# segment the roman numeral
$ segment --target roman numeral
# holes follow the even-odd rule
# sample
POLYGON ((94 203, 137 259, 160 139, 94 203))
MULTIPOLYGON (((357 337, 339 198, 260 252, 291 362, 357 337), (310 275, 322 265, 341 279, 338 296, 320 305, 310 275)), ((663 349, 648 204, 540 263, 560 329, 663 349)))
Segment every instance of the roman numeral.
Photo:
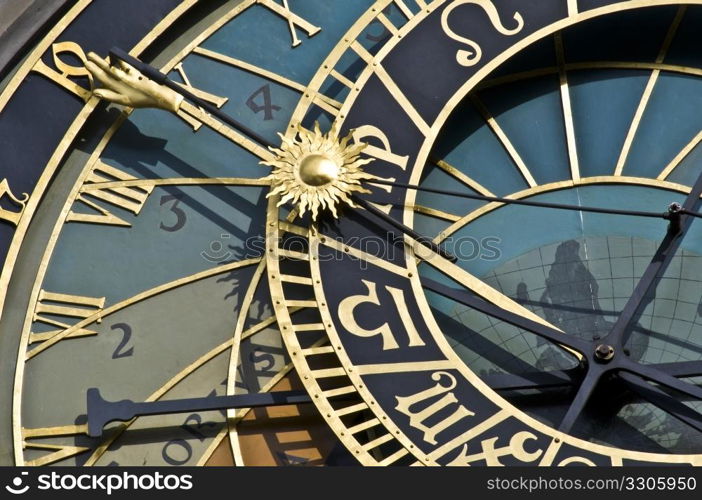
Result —
POLYGON ((276 14, 284 18, 288 23, 289 28, 292 40, 292 48, 299 46, 302 42, 297 35, 297 29, 304 31, 307 35, 310 38, 319 32, 321 28, 313 25, 291 11, 288 4, 288 0, 282 0, 282 5, 277 3, 273 0, 257 0, 257 3, 267 8, 276 14))
POLYGON ((25 466, 39 466, 48 465, 82 453, 89 450, 91 448, 81 446, 39 443, 29 439, 54 438, 64 436, 74 436, 80 434, 87 434, 87 424, 77 425, 50 427, 30 429, 22 428, 23 448, 48 450, 48 453, 37 458, 25 462, 25 466))
POLYGON ((109 205, 111 209, 117 208, 131 212, 136 215, 141 211, 149 195, 154 190, 154 185, 115 187, 109 187, 101 189, 99 184, 107 182, 137 180, 137 178, 105 163, 97 161, 81 190, 77 200, 97 212, 91 214, 72 211, 68 214, 66 221, 131 227, 131 224, 111 212, 104 204, 109 205), (99 199, 103 204, 96 203, 99 199))
POLYGON ((67 42, 54 43, 51 47, 54 65, 56 69, 52 68, 48 65, 40 58, 31 70, 41 74, 62 87, 71 93, 81 98, 86 102, 90 99, 94 85, 92 76, 84 66, 87 61, 85 54, 80 46, 76 42, 65 41, 67 42), (64 53, 71 54, 84 64, 80 66, 74 66, 62 61, 59 55, 64 53), (86 78, 89 83, 89 88, 85 88, 68 77, 79 78, 86 78))
MULTIPOLYGON (((219 96, 196 88, 192 86, 183 66, 182 61, 173 68, 179 75, 183 81, 180 85, 201 99, 219 108, 221 108, 228 100, 228 98, 219 96)), ((182 109, 178 109, 177 115, 191 126, 195 132, 197 131, 202 127, 203 123, 182 109)), ((205 109, 199 108, 201 112, 205 113, 205 109)))
MULTIPOLYGON (((75 319, 74 324, 78 321, 85 319, 101 311, 104 307, 105 297, 97 298, 49 292, 41 289, 34 312, 33 321, 59 327, 58 329, 39 333, 30 332, 29 343, 45 342, 63 333, 74 325, 53 318, 57 316, 75 319)), ((80 328, 68 334, 65 338, 71 338, 97 335, 96 331, 80 328)))

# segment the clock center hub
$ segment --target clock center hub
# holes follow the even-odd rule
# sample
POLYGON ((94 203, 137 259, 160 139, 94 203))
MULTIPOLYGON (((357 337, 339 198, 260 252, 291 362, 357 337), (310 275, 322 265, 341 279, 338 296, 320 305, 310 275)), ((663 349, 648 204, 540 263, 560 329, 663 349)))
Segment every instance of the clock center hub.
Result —
POLYGON ((328 184, 338 179, 340 173, 340 169, 336 162, 323 154, 310 154, 300 161, 299 172, 300 178, 305 184, 316 187, 328 184))
POLYGON ((595 350, 595 355, 596 359, 602 362, 607 362, 614 358, 615 350, 613 346, 605 344, 599 344, 595 350))
POLYGON ((319 124, 315 123, 314 130, 310 131, 298 124, 296 136, 281 136, 283 143, 281 149, 269 148, 274 154, 272 160, 260 162, 273 168, 273 172, 262 180, 270 181, 271 189, 267 197, 280 196, 278 207, 290 201, 299 210, 298 216, 302 217, 310 209, 313 222, 322 210, 328 209, 334 217, 338 217, 337 206, 343 204, 355 206, 351 198, 354 194, 372 192, 361 185, 363 181, 376 177, 363 171, 363 166, 371 162, 374 158, 360 158, 361 151, 366 147, 366 143, 356 143, 352 133, 340 139, 335 125, 325 134, 321 132, 319 124))

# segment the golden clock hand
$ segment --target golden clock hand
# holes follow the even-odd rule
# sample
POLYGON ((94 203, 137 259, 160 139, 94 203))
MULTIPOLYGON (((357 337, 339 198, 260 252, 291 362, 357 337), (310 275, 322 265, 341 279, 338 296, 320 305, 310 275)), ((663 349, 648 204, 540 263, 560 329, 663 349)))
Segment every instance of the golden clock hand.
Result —
POLYGON ((563 332, 549 322, 518 303, 514 300, 500 292, 459 266, 438 254, 426 256, 416 255, 428 264, 467 289, 491 303, 508 312, 519 315, 526 319, 557 331, 563 332))
POLYGON ((84 65, 90 73, 106 87, 97 89, 92 93, 98 97, 120 105, 136 108, 157 108, 173 112, 177 112, 183 100, 183 96, 168 88, 148 78, 144 78, 141 73, 132 66, 120 60, 113 65, 95 53, 91 51, 87 56, 88 62, 84 65))
POLYGON ((94 91, 97 96, 119 104, 136 107, 155 107, 174 112, 178 110, 184 98, 259 144, 268 147, 274 147, 268 140, 230 116, 168 78, 164 73, 132 56, 118 48, 113 48, 109 51, 112 65, 92 52, 88 57, 87 69, 108 88, 94 91))

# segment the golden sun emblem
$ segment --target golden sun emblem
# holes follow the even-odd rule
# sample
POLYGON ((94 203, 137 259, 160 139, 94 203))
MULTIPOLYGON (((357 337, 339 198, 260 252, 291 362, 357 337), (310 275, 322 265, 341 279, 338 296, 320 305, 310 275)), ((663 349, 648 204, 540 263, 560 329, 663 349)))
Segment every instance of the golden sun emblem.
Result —
POLYGON ((348 145, 352 138, 352 133, 339 140, 336 124, 326 135, 322 133, 317 122, 313 132, 298 125, 296 138, 288 138, 279 133, 283 142, 281 148, 268 148, 276 155, 275 159, 260 163, 273 167, 273 172, 263 179, 271 180, 271 191, 267 196, 282 195, 278 206, 291 202, 298 207, 299 216, 303 216, 307 210, 311 211, 312 219, 316 220, 320 210, 329 209, 336 219, 337 215, 336 206, 343 203, 355 208, 350 196, 354 193, 371 193, 360 185, 363 180, 375 179, 376 176, 363 172, 362 167, 374 160, 360 158, 361 151, 367 146, 363 143, 348 145))

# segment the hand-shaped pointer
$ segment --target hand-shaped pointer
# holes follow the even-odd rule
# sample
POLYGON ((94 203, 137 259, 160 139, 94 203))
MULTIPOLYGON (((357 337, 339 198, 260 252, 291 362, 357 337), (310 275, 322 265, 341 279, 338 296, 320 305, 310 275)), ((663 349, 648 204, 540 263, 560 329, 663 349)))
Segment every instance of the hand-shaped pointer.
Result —
MULTIPOLYGON (((110 59, 114 64, 118 64, 117 68, 111 68, 98 57, 90 56, 91 72, 97 73, 108 88, 96 91, 96 95, 107 98, 114 97, 115 92, 125 94, 121 80, 140 79, 140 75, 134 74, 129 65, 157 85, 162 85, 182 96, 220 120, 264 146, 272 148, 277 146, 233 118, 168 78, 165 74, 153 67, 128 54, 123 50, 115 47, 110 50, 110 59)), ((375 214, 386 223, 401 231, 422 245, 454 262, 456 258, 441 248, 429 238, 425 238, 403 224, 399 224, 379 210, 362 200, 355 200, 359 205, 375 214)), ((158 88, 149 88, 151 95, 159 95, 158 88)), ((140 82, 141 86, 153 84, 150 82, 140 82)), ((169 110, 169 105, 165 104, 159 107, 169 110)), ((125 105, 134 104, 125 101, 125 105)), ((168 101, 164 98, 160 101, 168 101)))
MULTIPOLYGON (((115 47, 110 50, 110 59, 113 64, 119 64, 118 70, 129 76, 129 65, 157 84, 162 85, 168 88, 192 102, 197 106, 202 108, 208 113, 237 130, 241 132, 260 144, 269 147, 274 146, 268 140, 211 104, 201 99, 177 83, 171 80, 163 73, 157 69, 137 59, 121 49, 115 47), (128 66, 117 62, 119 61, 126 63, 128 66)), ((109 77, 108 68, 103 67, 99 67, 106 75, 106 81, 108 86, 113 85, 120 85, 114 78, 109 77)), ((91 59, 92 63, 100 64, 99 60, 91 59)), ((104 96, 105 91, 97 90, 98 96, 101 91, 104 96)))

